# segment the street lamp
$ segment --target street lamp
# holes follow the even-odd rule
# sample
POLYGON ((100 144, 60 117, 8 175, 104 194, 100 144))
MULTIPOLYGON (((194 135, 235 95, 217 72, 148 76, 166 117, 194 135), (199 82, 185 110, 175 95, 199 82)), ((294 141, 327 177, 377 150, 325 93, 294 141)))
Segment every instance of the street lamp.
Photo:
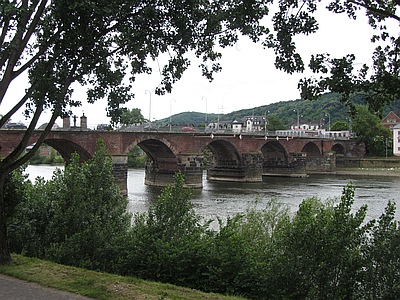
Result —
POLYGON ((171 99, 170 102, 170 113, 169 128, 170 133, 172 130, 172 104, 175 100, 176 99, 171 99))
POLYGON ((297 112, 297 129, 301 128, 299 126, 299 118, 300 114, 299 116, 299 110, 297 109, 292 110, 296 112, 297 112))
POLYGON ((265 119, 264 128, 264 132, 265 138, 267 136, 266 132, 267 124, 267 113, 271 112, 268 110, 266 110, 265 113, 265 119))
POLYGON ((145 93, 146 95, 148 92, 149 96, 149 121, 151 124, 151 95, 153 91, 146 90, 145 93))
POLYGON ((327 112, 326 111, 325 116, 328 116, 328 131, 330 131, 330 127, 331 123, 330 114, 327 112))
POLYGON ((205 118, 205 126, 204 130, 206 130, 208 123, 208 114, 207 110, 208 112, 207 107, 207 97, 203 96, 202 97, 202 98, 200 99, 205 100, 206 109, 205 118))

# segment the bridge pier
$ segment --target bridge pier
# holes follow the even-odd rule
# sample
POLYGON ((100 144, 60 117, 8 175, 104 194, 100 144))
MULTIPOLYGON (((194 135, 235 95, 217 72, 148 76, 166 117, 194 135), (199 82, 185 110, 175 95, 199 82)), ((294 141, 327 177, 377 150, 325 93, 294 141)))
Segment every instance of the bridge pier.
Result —
POLYGON ((242 155, 241 163, 235 160, 216 160, 211 162, 210 166, 207 171, 207 179, 213 181, 241 182, 262 182, 263 166, 263 161, 262 154, 258 153, 246 153, 242 155))
POLYGON ((185 184, 187 187, 200 188, 202 187, 202 154, 179 154, 178 161, 171 159, 158 159, 156 160, 148 159, 146 163, 145 172, 145 184, 152 186, 159 186, 161 187, 174 184, 174 174, 179 171, 185 176, 185 184))
POLYGON ((320 157, 311 157, 307 159, 306 164, 306 169, 307 173, 320 172, 332 172, 336 170, 336 155, 334 151, 331 151, 324 153, 324 155, 320 157))
POLYGON ((128 175, 128 159, 127 155, 113 155, 112 157, 113 171, 114 176, 117 184, 119 185, 121 193, 126 196, 128 195, 128 189, 127 185, 128 175))
POLYGON ((307 177, 306 166, 306 157, 307 159, 306 153, 298 152, 300 153, 290 153, 289 159, 274 159, 264 162, 263 167, 263 176, 278 177, 307 177))

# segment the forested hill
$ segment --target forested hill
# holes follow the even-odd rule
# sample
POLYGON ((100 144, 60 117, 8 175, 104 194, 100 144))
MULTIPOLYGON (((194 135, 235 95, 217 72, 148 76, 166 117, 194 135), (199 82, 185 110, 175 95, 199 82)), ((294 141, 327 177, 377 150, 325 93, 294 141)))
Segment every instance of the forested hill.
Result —
MULTIPOLYGON (((245 116, 253 116, 274 116, 278 118, 287 126, 294 125, 297 121, 297 112, 299 112, 300 123, 320 123, 323 118, 326 123, 329 114, 332 123, 336 121, 345 121, 349 118, 348 109, 340 102, 337 94, 329 93, 322 96, 317 100, 299 100, 283 101, 263 106, 240 110, 219 116, 221 121, 229 121, 238 120, 245 116)), ((172 123, 177 124, 186 125, 193 124, 197 126, 205 123, 205 114, 196 112, 185 112, 172 116, 172 123)), ((396 100, 391 106, 386 106, 383 112, 383 117, 392 110, 400 116, 400 100, 396 100)), ((219 115, 215 114, 208 114, 207 118, 209 122, 216 121, 219 115)), ((169 118, 155 122, 160 125, 169 124, 169 118)), ((362 105, 361 101, 355 101, 362 105)))

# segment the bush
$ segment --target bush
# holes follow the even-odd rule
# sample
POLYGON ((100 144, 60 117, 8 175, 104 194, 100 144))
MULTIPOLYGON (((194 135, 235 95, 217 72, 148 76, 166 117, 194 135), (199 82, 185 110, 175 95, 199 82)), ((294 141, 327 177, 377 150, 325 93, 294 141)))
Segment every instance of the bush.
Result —
POLYGON ((10 222, 10 231, 12 250, 21 253, 51 260, 60 263, 104 271, 116 271, 116 266, 119 259, 119 249, 129 230, 131 217, 127 212, 127 199, 123 197, 114 181, 111 159, 106 155, 104 146, 100 142, 93 158, 89 161, 81 164, 77 155, 73 156, 71 162, 64 171, 58 170, 54 173, 52 180, 47 182, 40 180, 27 192, 25 201, 21 202, 17 208, 18 213, 10 222))

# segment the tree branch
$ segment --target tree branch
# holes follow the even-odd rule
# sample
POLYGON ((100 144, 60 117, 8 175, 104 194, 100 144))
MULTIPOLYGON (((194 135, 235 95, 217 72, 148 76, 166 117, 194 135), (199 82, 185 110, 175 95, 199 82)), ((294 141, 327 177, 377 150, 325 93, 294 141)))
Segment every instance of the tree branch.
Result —
MULTIPOLYGON (((394 19, 400 22, 400 17, 386 10, 380 9, 373 7, 367 5, 358 1, 354 0, 348 0, 349 3, 352 3, 356 5, 356 6, 360 6, 364 8, 368 11, 375 13, 382 16, 394 19)), ((397 5, 400 5, 397 3, 396 1, 397 5)))

